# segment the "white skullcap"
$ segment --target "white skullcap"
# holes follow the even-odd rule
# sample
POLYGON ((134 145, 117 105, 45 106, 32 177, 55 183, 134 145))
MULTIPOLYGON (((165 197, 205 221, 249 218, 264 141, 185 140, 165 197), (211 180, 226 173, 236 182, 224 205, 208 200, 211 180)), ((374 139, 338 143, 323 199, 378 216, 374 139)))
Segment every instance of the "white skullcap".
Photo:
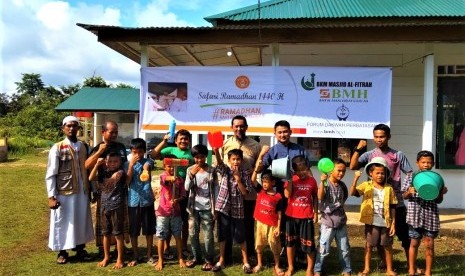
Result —
POLYGON ((62 122, 62 125, 64 125, 70 122, 77 122, 79 125, 79 121, 77 117, 73 116, 68 116, 64 118, 62 122))

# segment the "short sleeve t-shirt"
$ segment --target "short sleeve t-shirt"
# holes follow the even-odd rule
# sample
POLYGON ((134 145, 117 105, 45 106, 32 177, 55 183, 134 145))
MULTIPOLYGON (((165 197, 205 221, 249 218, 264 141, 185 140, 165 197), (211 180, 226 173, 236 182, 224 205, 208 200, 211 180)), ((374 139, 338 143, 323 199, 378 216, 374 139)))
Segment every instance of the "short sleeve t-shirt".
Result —
MULTIPOLYGON (((286 209, 286 215, 293 218, 302 219, 313 219, 314 214, 313 205, 313 201, 317 199, 317 190, 318 190, 316 181, 313 177, 309 177, 305 179, 300 179, 295 174, 292 179, 292 193, 288 200, 288 205, 286 209)), ((290 183, 286 181, 283 188, 286 188, 290 183)))
MULTIPOLYGON (((128 196, 128 207, 145 207, 153 205, 154 201, 154 195, 151 186, 151 181, 149 180, 144 182, 140 180, 140 175, 142 174, 144 165, 148 165, 151 169, 153 166, 153 162, 149 160, 144 158, 136 162, 133 167, 133 173, 131 181, 129 185, 128 196)), ((129 161, 124 164, 124 169, 127 174, 129 165, 129 161)))
POLYGON ((280 194, 275 192, 274 194, 268 194, 266 191, 262 190, 258 193, 254 214, 254 218, 258 221, 270 226, 278 226, 278 212, 282 210, 282 198, 280 194))
POLYGON ((98 180, 100 184, 101 194, 101 199, 102 209, 108 211, 114 210, 122 206, 125 199, 126 199, 125 194, 126 196, 125 177, 126 175, 123 170, 115 171, 117 172, 112 172, 105 170, 103 174, 99 175, 98 180), (115 179, 111 179, 114 173, 120 173, 121 176, 115 179))
POLYGON ((160 194, 160 202, 158 207, 156 211, 156 216, 168 217, 169 216, 180 216, 181 212, 180 205, 179 203, 172 205, 171 200, 175 198, 185 197, 185 192, 183 180, 179 177, 176 178, 174 182, 166 181, 166 179, 169 175, 165 172, 160 174, 160 188, 161 186, 160 194), (172 186, 175 185, 175 187, 172 186))
MULTIPOLYGON (((189 166, 194 164, 194 161, 190 149, 184 150, 182 150, 177 147, 166 147, 161 150, 161 157, 164 158, 168 155, 173 155, 177 157, 175 158, 182 159, 188 159, 189 161, 189 166)), ((186 179, 186 175, 187 167, 183 167, 181 166, 176 169, 177 176, 179 176, 183 179, 185 180, 186 179)))
POLYGON ((386 224, 384 218, 384 201, 385 193, 384 188, 380 189, 379 189, 375 187, 373 189, 373 203, 374 207, 373 218, 373 225, 381 227, 386 227, 386 224))
MULTIPOLYGON (((185 182, 185 190, 188 191, 193 188, 194 184, 196 185, 195 190, 195 198, 194 209, 203 211, 207 210, 211 210, 213 206, 211 199, 213 196, 211 193, 213 189, 212 188, 216 180, 216 172, 213 171, 213 169, 207 168, 207 170, 200 171, 199 170, 191 180, 188 176, 185 182)), ((188 171, 189 171, 193 168, 189 166, 188 171)))

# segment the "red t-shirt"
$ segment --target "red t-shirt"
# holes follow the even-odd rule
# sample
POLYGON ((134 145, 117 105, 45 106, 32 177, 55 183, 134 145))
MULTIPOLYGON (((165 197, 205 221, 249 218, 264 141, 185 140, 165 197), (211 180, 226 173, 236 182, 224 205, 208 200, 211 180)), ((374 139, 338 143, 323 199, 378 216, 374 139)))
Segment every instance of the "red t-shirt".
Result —
POLYGON ((258 194, 255 207, 254 214, 254 218, 258 221, 270 226, 278 226, 278 211, 282 211, 282 198, 280 194, 276 192, 274 195, 266 193, 263 189, 258 194))
MULTIPOLYGON (((312 176, 305 179, 300 179, 295 174, 292 179, 292 193, 288 200, 288 205, 286 211, 286 215, 293 218, 302 219, 313 219, 313 200, 317 200, 317 193, 318 189, 316 180, 312 176)), ((289 183, 287 180, 284 185, 285 189, 289 183)))

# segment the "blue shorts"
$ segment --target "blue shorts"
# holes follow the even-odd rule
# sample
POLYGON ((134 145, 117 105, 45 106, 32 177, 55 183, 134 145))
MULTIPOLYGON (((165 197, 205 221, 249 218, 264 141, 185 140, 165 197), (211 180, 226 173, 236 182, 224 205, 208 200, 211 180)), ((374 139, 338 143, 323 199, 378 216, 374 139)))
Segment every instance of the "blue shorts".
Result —
POLYGON ((437 237, 439 232, 437 231, 430 231, 423 228, 413 228, 413 226, 409 225, 408 224, 409 229, 408 233, 410 238, 413 239, 420 239, 423 237, 429 237, 433 238, 433 239, 437 237))
POLYGON ((161 240, 166 240, 169 235, 170 234, 171 234, 176 237, 180 237, 181 236, 182 224, 182 220, 180 216, 168 216, 170 217, 157 216, 156 219, 156 236, 161 240))

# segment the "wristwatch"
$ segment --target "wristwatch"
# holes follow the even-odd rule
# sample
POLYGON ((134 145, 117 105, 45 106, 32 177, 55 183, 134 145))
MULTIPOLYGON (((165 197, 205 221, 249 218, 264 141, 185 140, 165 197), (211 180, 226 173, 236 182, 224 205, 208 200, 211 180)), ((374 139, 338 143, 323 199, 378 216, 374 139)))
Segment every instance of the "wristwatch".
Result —
POLYGON ((358 152, 359 153, 363 151, 365 149, 363 148, 360 149, 356 147, 354 148, 354 152, 358 152))

